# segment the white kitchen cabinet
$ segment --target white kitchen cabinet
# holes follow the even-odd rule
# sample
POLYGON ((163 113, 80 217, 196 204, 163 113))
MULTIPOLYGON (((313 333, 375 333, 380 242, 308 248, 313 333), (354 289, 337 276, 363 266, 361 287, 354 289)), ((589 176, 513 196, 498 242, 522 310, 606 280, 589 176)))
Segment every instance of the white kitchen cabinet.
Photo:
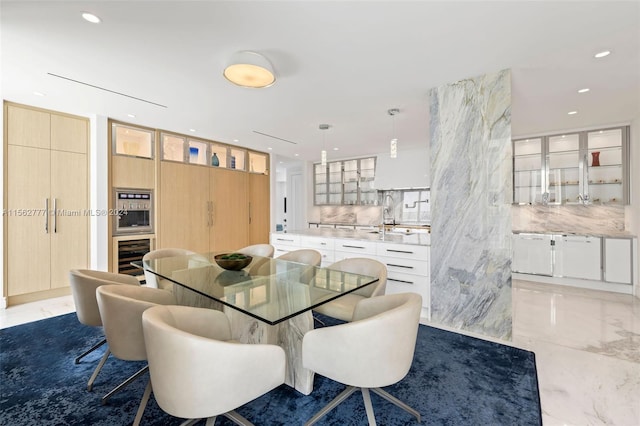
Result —
POLYGON ((633 239, 604 238, 604 267, 603 272, 605 281, 626 284, 632 284, 633 270, 633 239))
POLYGON ((571 235, 554 236, 555 246, 555 253, 554 276, 560 277, 585 279, 592 280, 601 280, 601 242, 599 237, 595 237, 571 235))
POLYGON ((321 266, 324 267, 328 266, 334 262, 334 239, 330 238, 321 237, 307 236, 302 235, 300 238, 300 248, 317 250, 321 254, 322 258, 321 266))
POLYGON ((336 262, 348 258, 355 258, 359 257, 376 259, 376 242, 372 241, 367 241, 352 239, 335 239, 335 244, 334 261, 336 262))
POLYGON ((513 248, 512 271, 521 273, 551 276, 553 272, 552 241, 552 235, 520 233, 522 234, 514 234, 513 239, 513 248))
POLYGON ((274 247, 275 251, 273 257, 277 257, 292 251, 300 249, 300 235, 295 234, 283 233, 272 233, 270 238, 270 242, 274 247))
POLYGON ((408 188, 425 188, 430 186, 429 167, 430 159, 428 149, 405 149, 398 149, 397 158, 390 158, 388 154, 384 155, 379 155, 377 158, 374 187, 379 190, 401 189, 408 188))

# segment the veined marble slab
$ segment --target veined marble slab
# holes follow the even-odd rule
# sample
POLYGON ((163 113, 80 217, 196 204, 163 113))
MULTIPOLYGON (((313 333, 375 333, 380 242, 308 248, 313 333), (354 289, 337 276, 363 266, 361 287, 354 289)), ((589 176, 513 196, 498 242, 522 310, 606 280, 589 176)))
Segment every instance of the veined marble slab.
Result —
POLYGON ((463 80, 432 89, 430 93, 432 201, 431 270, 431 305, 433 322, 508 340, 512 331, 511 284, 511 233, 512 171, 510 70, 463 80))
POLYGON ((528 206, 512 206, 513 228, 532 232, 563 231, 581 234, 594 234, 598 235, 613 234, 619 234, 625 230, 625 206, 611 205, 567 205, 563 206, 547 205, 532 205, 528 206))

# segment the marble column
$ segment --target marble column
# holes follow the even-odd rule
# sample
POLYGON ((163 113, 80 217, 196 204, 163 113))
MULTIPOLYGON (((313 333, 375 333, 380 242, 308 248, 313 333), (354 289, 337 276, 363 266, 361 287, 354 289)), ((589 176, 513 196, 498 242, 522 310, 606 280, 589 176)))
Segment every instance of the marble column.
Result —
POLYGON ((503 71, 463 80, 435 88, 430 91, 431 186, 432 219, 431 238, 431 301, 432 319, 434 323, 509 340, 512 330, 511 283, 511 210, 512 188, 511 107, 510 70, 503 71))

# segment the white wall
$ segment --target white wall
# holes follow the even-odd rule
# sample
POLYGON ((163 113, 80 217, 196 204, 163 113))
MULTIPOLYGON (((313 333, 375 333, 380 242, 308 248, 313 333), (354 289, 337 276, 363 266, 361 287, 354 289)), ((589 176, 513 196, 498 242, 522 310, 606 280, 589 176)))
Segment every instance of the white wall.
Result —
MULTIPOLYGON (((630 205, 626 207, 625 215, 626 219, 626 228, 633 234, 640 238, 640 115, 631 123, 630 134, 631 138, 630 143, 630 195, 631 201, 630 205)), ((635 280, 635 293, 636 297, 640 298, 640 280, 636 273, 635 280)), ((636 262, 640 266, 640 251, 636 251, 636 262)))
MULTIPOLYGON (((89 117, 90 121, 90 146, 89 171, 90 187, 90 211, 108 210, 108 157, 110 146, 108 139, 108 117, 94 115, 89 117)), ((93 215, 90 218, 90 260, 89 264, 91 269, 108 270, 108 248, 109 243, 108 226, 108 220, 113 216, 93 215)))
MULTIPOLYGON (((1 279, 0 296, 0 309, 3 309, 7 307, 7 299, 4 293, 5 284, 4 279, 4 245, 5 241, 4 234, 4 223, 0 228, 0 235, 2 243, 0 246, 0 275, 1 279)), ((3 147, 0 151, 0 209, 2 209, 3 213, 2 219, 5 220, 4 209, 4 167, 4 139, 3 142, 3 147)), ((0 115, 0 131, 4 138, 4 113, 0 115)), ((2 95, 1 85, 0 88, 0 99, 4 99, 2 95)))

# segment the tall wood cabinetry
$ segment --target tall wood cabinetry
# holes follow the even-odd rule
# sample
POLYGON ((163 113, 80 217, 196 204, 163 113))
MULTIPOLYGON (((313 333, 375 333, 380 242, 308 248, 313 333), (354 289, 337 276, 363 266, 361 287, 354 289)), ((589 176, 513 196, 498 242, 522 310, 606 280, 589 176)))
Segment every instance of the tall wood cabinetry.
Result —
POLYGON ((269 179, 267 167, 268 156, 208 141, 198 140, 179 135, 162 133, 160 140, 161 153, 158 216, 158 248, 177 247, 203 253, 213 251, 234 250, 252 244, 269 242, 269 179))
POLYGON ((89 223, 87 155, 88 145, 88 119, 71 116, 9 103, 4 104, 6 165, 5 198, 6 213, 4 222, 6 239, 5 244, 5 293, 9 298, 9 305, 68 293, 68 275, 70 268, 87 268, 89 247, 88 227, 89 223))

